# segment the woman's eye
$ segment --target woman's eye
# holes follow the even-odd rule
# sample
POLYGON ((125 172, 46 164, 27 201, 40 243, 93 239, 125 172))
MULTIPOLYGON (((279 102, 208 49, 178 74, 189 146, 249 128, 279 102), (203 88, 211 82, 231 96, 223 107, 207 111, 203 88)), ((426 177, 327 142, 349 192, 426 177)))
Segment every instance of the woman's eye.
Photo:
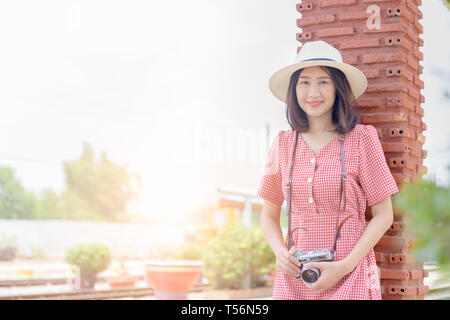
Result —
POLYGON ((320 83, 323 84, 327 84, 329 82, 325 81, 321 81, 320 83))

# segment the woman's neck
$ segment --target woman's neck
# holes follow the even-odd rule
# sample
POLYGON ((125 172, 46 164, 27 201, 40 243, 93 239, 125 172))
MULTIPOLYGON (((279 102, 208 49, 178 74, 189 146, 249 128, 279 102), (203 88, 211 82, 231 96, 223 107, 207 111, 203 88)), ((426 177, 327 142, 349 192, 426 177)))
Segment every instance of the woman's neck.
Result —
POLYGON ((312 121, 309 118, 309 128, 307 132, 307 133, 311 134, 315 134, 328 133, 333 132, 336 126, 330 121, 329 120, 325 121, 321 121, 320 119, 316 119, 312 121))

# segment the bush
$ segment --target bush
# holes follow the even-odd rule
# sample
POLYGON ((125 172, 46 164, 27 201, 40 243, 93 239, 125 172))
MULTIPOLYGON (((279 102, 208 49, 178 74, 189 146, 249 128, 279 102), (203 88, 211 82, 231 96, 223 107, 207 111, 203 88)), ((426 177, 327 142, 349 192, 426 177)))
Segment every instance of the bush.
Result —
POLYGON ((234 226, 219 230, 215 237, 209 242, 204 257, 204 274, 215 287, 219 289, 229 288, 228 289, 240 288, 244 279, 249 276, 251 281, 250 286, 255 287, 264 285, 265 281, 262 276, 267 274, 274 270, 275 257, 265 238, 261 228, 247 228, 240 226, 234 226))
POLYGON ((430 261, 438 263, 442 269, 442 273, 448 277, 450 274, 450 234, 448 231, 450 227, 450 188, 438 186, 435 181, 426 180, 422 178, 416 181, 404 184, 397 195, 393 200, 393 204, 399 213, 403 214, 408 222, 408 232, 410 236, 415 239, 415 245, 412 251, 417 260, 422 261, 430 261))
POLYGON ((102 244, 91 243, 93 244, 80 244, 70 249, 66 252, 65 261, 72 265, 77 265, 80 269, 81 274, 85 276, 94 276, 99 273, 107 269, 111 262, 111 256, 109 248, 102 244))

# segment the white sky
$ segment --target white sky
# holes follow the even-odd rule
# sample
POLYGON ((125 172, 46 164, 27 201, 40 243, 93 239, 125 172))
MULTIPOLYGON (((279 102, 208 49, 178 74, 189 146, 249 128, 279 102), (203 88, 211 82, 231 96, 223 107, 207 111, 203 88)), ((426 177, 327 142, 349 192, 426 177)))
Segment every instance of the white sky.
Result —
MULTIPOLYGON (((27 189, 38 191, 48 187, 61 191, 64 185, 62 162, 77 158, 81 153, 83 141, 90 142, 97 154, 105 150, 109 158, 141 174, 144 184, 139 203, 135 208, 144 214, 159 217, 181 214, 203 202, 220 184, 256 192, 265 158, 265 124, 269 123, 273 132, 287 128, 283 105, 270 94, 267 83, 271 74, 280 67, 292 62, 296 53, 296 19, 300 17, 295 8, 297 1, 290 0, 278 1, 235 0, 157 1, 47 1, 20 1, 0 2, 0 105, 3 111, 0 120, 0 165, 13 167, 27 189), (241 140, 233 140, 235 135, 245 140, 246 135, 256 139, 252 146, 240 145, 241 140), (250 149, 257 158, 252 158, 243 150, 250 149)), ((440 183, 448 181, 446 165, 450 164, 449 137, 450 104, 442 96, 443 89, 450 90, 450 44, 442 39, 450 26, 450 14, 439 0, 423 1, 424 48, 424 71, 425 121, 427 125, 425 149, 429 156, 424 162, 430 174, 436 174, 440 183), (441 78, 432 72, 441 72, 446 78, 441 78)))

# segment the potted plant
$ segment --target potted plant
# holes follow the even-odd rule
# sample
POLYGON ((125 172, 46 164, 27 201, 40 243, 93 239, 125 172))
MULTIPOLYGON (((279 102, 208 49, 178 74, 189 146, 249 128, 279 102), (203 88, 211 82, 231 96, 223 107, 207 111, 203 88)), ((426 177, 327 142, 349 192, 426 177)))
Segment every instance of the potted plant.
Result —
POLYGON ((111 256, 109 248, 103 244, 93 243, 88 244, 80 244, 71 248, 66 252, 65 261, 71 265, 75 265, 79 269, 80 287, 75 289, 90 289, 94 288, 97 274, 107 269, 111 262, 111 256))
POLYGON ((187 294, 192 288, 201 278, 203 262, 201 261, 202 253, 201 248, 194 243, 186 243, 178 248, 163 248, 153 253, 150 260, 146 262, 145 266, 147 283, 155 289, 155 298, 163 300, 183 300, 187 299, 187 294))
POLYGON ((0 238, 0 261, 13 261, 15 258, 17 254, 17 247, 15 244, 15 238, 11 237, 7 237, 6 235, 2 234, 0 238))
POLYGON ((213 285, 217 289, 221 290, 219 298, 224 299, 225 298, 238 299, 252 297, 270 296, 272 293, 270 273, 273 273, 275 266, 275 257, 265 238, 261 228, 252 227, 248 228, 241 226, 233 226, 220 229, 216 235, 209 243, 204 258, 204 273, 206 277, 213 285))

